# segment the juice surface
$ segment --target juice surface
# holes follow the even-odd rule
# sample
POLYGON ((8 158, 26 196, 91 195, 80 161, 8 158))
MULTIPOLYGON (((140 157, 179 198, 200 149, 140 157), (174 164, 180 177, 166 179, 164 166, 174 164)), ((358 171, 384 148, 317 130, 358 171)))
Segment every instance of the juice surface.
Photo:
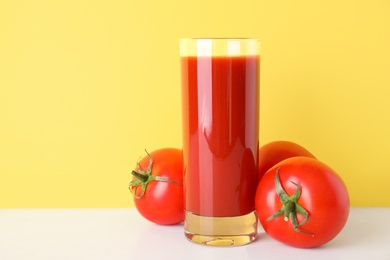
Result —
POLYGON ((257 183, 257 170, 259 137, 259 56, 212 56, 210 57, 181 57, 182 79, 183 131, 183 143, 184 167, 185 209, 195 214, 215 217, 238 216, 250 213, 254 210, 254 199, 257 183))

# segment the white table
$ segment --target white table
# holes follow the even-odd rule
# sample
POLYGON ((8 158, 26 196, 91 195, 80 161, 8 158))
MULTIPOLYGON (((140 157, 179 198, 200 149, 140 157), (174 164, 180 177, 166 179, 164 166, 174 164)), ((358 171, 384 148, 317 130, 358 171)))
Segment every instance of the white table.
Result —
POLYGON ((324 246, 313 249, 302 249, 286 246, 272 239, 259 227, 259 236, 257 240, 250 244, 238 247, 210 247, 198 245, 190 242, 184 238, 182 225, 172 226, 162 226, 156 225, 142 218, 135 209, 0 209, 0 259, 4 260, 13 259, 55 259, 108 259, 112 260, 125 259, 189 259, 312 259, 366 259, 373 260, 390 259, 390 208, 352 208, 348 222, 342 232, 333 240, 324 246))

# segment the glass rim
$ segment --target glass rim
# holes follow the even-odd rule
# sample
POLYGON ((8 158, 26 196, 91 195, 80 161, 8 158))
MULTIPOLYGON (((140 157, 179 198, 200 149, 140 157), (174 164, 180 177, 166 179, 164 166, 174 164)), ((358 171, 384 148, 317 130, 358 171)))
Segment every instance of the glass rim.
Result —
POLYGON ((189 56, 208 56, 206 57, 215 56, 245 56, 260 55, 260 39, 254 38, 180 38, 180 56, 184 57, 189 56))
POLYGON ((260 39, 259 38, 245 37, 214 37, 208 38, 210 37, 182 37, 184 38, 179 38, 180 41, 185 40, 192 40, 190 41, 197 40, 220 40, 224 41, 229 40, 251 40, 260 41, 260 39))

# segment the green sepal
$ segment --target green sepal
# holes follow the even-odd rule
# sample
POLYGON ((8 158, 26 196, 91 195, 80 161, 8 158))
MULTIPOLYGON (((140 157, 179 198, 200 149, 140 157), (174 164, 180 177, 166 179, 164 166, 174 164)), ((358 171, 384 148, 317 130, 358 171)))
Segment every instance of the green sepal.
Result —
POLYGON ((150 154, 145 150, 149 158, 149 162, 148 166, 147 171, 144 171, 140 166, 138 162, 137 161, 137 166, 138 172, 137 172, 133 170, 131 173, 135 178, 130 182, 128 186, 129 190, 133 193, 133 196, 137 199, 141 199, 144 195, 146 191, 147 186, 150 182, 155 181, 169 182, 177 185, 182 186, 182 184, 176 182, 163 177, 159 176, 152 175, 152 170, 153 160, 150 154), (142 192, 140 196, 136 195, 137 190, 140 186, 142 188, 142 192), (134 191, 132 192, 132 187, 135 187, 134 191))
POLYGON ((277 217, 284 216, 284 220, 287 221, 290 219, 294 230, 301 233, 308 234, 314 236, 314 234, 309 232, 304 231, 298 228, 309 220, 309 214, 306 209, 299 205, 298 201, 300 197, 301 193, 301 187, 297 183, 290 181, 293 185, 297 186, 297 189, 292 196, 288 195, 283 188, 280 182, 279 173, 280 168, 277 168, 275 176, 275 188, 279 198, 282 205, 281 209, 267 219, 267 221, 270 221, 277 217), (302 215, 305 217, 299 224, 297 219, 297 213, 302 215))

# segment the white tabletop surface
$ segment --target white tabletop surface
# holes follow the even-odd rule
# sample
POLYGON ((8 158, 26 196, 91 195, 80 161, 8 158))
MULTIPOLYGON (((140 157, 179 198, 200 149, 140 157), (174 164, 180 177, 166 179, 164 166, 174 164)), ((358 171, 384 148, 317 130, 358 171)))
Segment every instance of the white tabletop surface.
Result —
POLYGON ((390 208, 352 208, 347 224, 340 234, 333 240, 325 245, 314 249, 300 249, 284 245, 272 239, 259 226, 259 236, 257 240, 248 245, 236 247, 211 247, 198 245, 188 241, 184 238, 182 225, 170 226, 160 226, 143 219, 136 210, 130 209, 0 209, 0 259, 4 260, 13 259, 94 259, 163 259, 241 259, 348 259, 390 260, 390 208))

